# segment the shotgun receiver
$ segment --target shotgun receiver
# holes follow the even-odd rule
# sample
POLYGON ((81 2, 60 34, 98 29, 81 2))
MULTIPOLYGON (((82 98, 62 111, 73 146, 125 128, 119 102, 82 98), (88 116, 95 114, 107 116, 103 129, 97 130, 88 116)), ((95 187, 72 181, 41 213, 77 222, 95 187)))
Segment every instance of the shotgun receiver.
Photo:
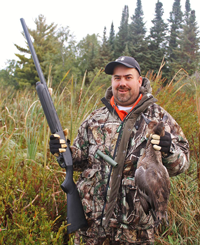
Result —
POLYGON ((87 221, 86 221, 82 205, 77 188, 73 180, 73 165, 71 153, 68 144, 66 140, 58 117, 50 94, 44 77, 34 48, 29 34, 28 29, 23 18, 20 19, 24 32, 25 36, 27 40, 32 57, 34 61, 35 65, 40 81, 36 83, 36 88, 41 104, 49 126, 52 134, 59 134, 61 139, 65 140, 67 145, 66 152, 62 153, 64 161, 60 165, 61 167, 66 169, 66 177, 64 181, 61 185, 61 187, 66 194, 67 192, 67 221, 69 225, 67 229, 67 233, 71 233, 82 227, 87 225, 87 221))

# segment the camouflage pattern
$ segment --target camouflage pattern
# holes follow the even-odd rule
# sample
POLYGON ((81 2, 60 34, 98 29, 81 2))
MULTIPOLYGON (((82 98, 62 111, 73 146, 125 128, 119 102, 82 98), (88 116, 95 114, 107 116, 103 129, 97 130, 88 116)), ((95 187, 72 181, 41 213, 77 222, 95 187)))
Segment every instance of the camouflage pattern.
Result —
MULTIPOLYGON (((79 128, 78 135, 71 148, 73 157, 74 169, 82 172, 78 181, 77 185, 89 226, 86 230, 79 230, 76 234, 75 244, 79 244, 79 236, 83 236, 83 241, 87 244, 152 244, 154 240, 154 236, 153 219, 151 215, 146 215, 143 210, 138 199, 135 185, 134 176, 138 160, 144 152, 146 144, 147 125, 140 113, 143 112, 146 117, 151 120, 161 121, 164 114, 169 116, 164 129, 171 134, 172 140, 171 151, 169 156, 163 156, 163 163, 166 167, 171 177, 181 173, 187 169, 189 165, 189 148, 188 143, 181 129, 175 120, 162 108, 156 104, 151 92, 150 84, 148 80, 143 77, 143 85, 140 92, 144 94, 136 109, 131 111, 122 123, 119 117, 105 106, 91 113, 79 128), (116 181, 120 181, 120 187, 112 215, 109 221, 109 225, 105 227, 104 222, 111 189, 113 170, 109 164, 96 154, 98 149, 111 157, 115 154, 115 159, 122 154, 125 154, 124 166, 122 175, 116 181), (131 130, 130 138, 122 147, 120 146, 121 136, 119 132, 125 133, 131 130), (135 118, 134 122, 131 127, 128 121, 133 119, 135 118), (129 128, 125 127, 129 124, 129 128), (103 210, 103 218, 101 220, 103 210)), ((108 89, 106 96, 108 102, 112 95, 112 91, 108 89)))

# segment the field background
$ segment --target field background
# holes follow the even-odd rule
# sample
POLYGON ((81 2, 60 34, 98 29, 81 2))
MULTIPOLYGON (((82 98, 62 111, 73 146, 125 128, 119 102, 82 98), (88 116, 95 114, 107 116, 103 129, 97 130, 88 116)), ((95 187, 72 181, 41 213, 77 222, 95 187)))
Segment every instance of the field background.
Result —
MULTIPOLYGON (((65 177, 65 171, 58 166, 55 158, 50 153, 48 144, 50 132, 39 101, 35 89, 17 90, 3 86, 0 95, 0 244, 73 244, 73 234, 69 238, 69 242, 66 233, 67 229, 66 216, 66 194, 59 188, 65 177)), ((188 171, 176 177, 171 178, 171 191, 169 207, 169 226, 163 225, 156 236, 156 244, 200 244, 200 167, 199 160, 200 146, 199 142, 200 136, 199 128, 200 118, 199 74, 189 77, 185 71, 181 69, 170 83, 163 87, 164 82, 160 75, 149 74, 154 96, 158 99, 158 103, 168 111, 181 126, 189 142, 191 155, 190 162, 190 167, 188 171)), ((55 89, 53 86, 53 93, 52 97, 62 126, 69 129, 69 137, 72 143, 81 121, 95 108, 102 106, 100 99, 104 96, 105 90, 110 84, 104 81, 104 76, 99 70, 95 76, 90 78, 90 85, 85 85, 84 81, 78 85, 74 83, 73 76, 69 77, 68 72, 63 80, 55 89)), ((74 172, 75 182, 80 173, 74 172)))

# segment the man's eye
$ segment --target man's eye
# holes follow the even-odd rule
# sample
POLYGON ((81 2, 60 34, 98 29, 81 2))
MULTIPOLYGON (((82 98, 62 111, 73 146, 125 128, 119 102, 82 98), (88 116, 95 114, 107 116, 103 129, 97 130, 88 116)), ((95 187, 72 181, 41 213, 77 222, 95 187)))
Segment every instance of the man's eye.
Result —
POLYGON ((120 77, 115 77, 115 80, 120 80, 120 77))

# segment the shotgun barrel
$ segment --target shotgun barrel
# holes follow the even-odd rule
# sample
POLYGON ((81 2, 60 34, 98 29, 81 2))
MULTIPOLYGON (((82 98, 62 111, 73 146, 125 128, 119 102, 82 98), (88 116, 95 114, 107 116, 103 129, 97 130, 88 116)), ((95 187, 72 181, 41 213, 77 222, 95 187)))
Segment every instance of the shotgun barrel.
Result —
POLYGON ((23 18, 20 19, 24 32, 25 36, 27 40, 32 57, 38 74, 40 81, 36 83, 36 88, 41 104, 49 126, 52 134, 56 134, 60 135, 60 138, 64 140, 67 145, 66 152, 62 153, 64 161, 60 165, 61 167, 66 169, 66 176, 64 181, 60 186, 67 195, 67 221, 69 225, 67 230, 68 234, 73 232, 84 226, 87 226, 87 222, 85 216, 82 205, 76 185, 73 180, 73 165, 72 158, 69 146, 66 140, 57 114, 43 74, 40 65, 34 48, 29 34, 28 29, 23 18))

